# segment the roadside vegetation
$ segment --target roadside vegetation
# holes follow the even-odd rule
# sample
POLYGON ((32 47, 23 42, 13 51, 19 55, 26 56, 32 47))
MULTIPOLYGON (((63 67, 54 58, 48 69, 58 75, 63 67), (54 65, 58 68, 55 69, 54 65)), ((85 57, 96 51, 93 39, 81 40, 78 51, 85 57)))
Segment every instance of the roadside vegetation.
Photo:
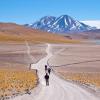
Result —
POLYGON ((17 70, 13 70, 9 69, 11 70, 4 69, 6 70, 1 69, 3 70, 0 70, 0 98, 4 98, 10 96, 15 96, 20 94, 29 93, 30 93, 30 90, 34 88, 35 87, 36 87, 38 80, 36 73, 34 70, 29 70, 31 71, 25 70, 20 70, 22 71, 17 70))
POLYGON ((97 72, 91 73, 93 72, 88 73, 90 72, 86 73, 87 72, 81 73, 77 73, 71 72, 73 73, 69 72, 71 73, 66 72, 68 73, 62 73, 60 74, 64 76, 64 78, 68 80, 68 79, 79 82, 83 84, 92 85, 97 87, 100 88, 100 73, 99 72, 95 73, 97 72))

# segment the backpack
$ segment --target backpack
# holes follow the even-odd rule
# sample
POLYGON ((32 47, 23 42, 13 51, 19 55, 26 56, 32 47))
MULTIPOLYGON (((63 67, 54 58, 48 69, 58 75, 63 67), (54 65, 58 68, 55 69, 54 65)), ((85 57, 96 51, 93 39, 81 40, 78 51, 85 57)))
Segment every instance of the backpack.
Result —
POLYGON ((45 75, 45 79, 49 80, 47 79, 49 79, 49 75, 45 75))

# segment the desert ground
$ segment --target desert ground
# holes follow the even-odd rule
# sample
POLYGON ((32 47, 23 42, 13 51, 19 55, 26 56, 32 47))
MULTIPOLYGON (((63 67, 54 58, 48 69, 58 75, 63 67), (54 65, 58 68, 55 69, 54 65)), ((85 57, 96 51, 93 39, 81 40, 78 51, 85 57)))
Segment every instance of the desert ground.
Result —
POLYGON ((45 50, 46 46, 43 44, 38 44, 23 42, 19 43, 9 42, 0 42, 0 100, 5 99, 10 97, 8 96, 15 96, 19 95, 24 94, 32 89, 37 86, 38 82, 38 77, 35 69, 33 70, 29 70, 31 66, 32 63, 36 63, 41 59, 46 56, 46 54, 45 50))
MULTIPOLYGON (((96 45, 95 41, 84 40, 82 39, 77 40, 62 36, 48 33, 36 30, 35 30, 14 24, 10 23, 10 24, 1 23, 0 26, 0 72, 1 78, 0 76, 1 81, 0 86, 1 90, 0 93, 1 97, 12 96, 14 92, 13 92, 12 88, 14 88, 16 93, 19 93, 19 87, 20 89, 20 94, 22 90, 22 92, 24 92, 29 88, 34 90, 33 88, 38 84, 38 80, 40 79, 41 77, 41 72, 44 72, 43 71, 44 66, 48 61, 48 65, 52 67, 57 74, 59 73, 59 75, 63 78, 67 80, 77 81, 83 84, 92 84, 92 85, 97 87, 98 89, 100 86, 100 77, 99 79, 100 73, 100 66, 99 68, 100 62, 100 54, 99 52, 100 48, 99 41, 96 45), (42 69, 41 71, 38 68, 40 74, 37 76, 36 70, 35 69, 34 64, 36 64, 36 67, 42 69), (30 70, 32 66, 33 71, 30 71, 30 70), (46 46, 48 42, 50 45, 46 46), (7 77, 11 80, 9 81, 8 79, 7 81, 7 77), (51 54, 52 52, 52 56, 48 56, 51 54), (16 83, 20 83, 21 84, 16 84, 16 83), (30 76, 30 78, 27 77, 30 76), (41 60, 44 59, 43 61, 41 60), (2 84, 5 83, 4 85, 2 84)), ((52 76, 56 79, 56 80, 52 82, 52 86, 55 85, 55 81, 59 83, 57 86, 57 89, 68 92, 68 91, 63 88, 59 87, 59 84, 64 84, 64 86, 68 88, 73 88, 77 93, 78 99, 80 99, 79 97, 81 89, 78 90, 80 91, 76 91, 77 86, 73 87, 74 86, 70 86, 71 84, 64 82, 66 81, 61 80, 53 74, 52 76), (68 84, 68 87, 67 86, 66 84, 68 84)), ((54 89, 54 93, 56 90, 56 88, 50 87, 51 88, 49 89, 54 89)), ((85 92, 84 90, 84 95, 89 95, 85 92)), ((66 97, 66 93, 62 94, 66 97)), ((47 96, 44 98, 42 98, 47 100, 47 96)), ((70 92, 74 92, 71 89, 70 92)), ((49 90, 50 94, 52 92, 49 90)), ((46 92, 46 89, 43 90, 46 92)), ((41 80, 40 80, 40 84, 41 84, 41 80)), ((41 93, 44 91, 40 91, 41 93)), ((57 93, 60 94, 60 92, 57 93)), ((70 99, 70 94, 69 97, 70 99)))
MULTIPOLYGON (((100 71, 100 66, 99 68, 100 62, 100 56, 99 52, 100 46, 99 44, 91 43, 92 42, 84 43, 86 42, 75 44, 71 44, 73 43, 67 44, 50 44, 50 48, 49 45, 47 48, 47 44, 38 44, 29 42, 25 41, 27 42, 16 43, 12 42, 4 43, 6 42, 1 42, 0 51, 0 61, 1 75, 7 77, 5 73, 5 75, 3 74, 6 68, 7 69, 14 69, 10 71, 11 74, 11 71, 15 72, 13 76, 8 74, 12 80, 12 81, 17 79, 17 81, 24 80, 20 82, 26 82, 28 85, 28 82, 26 81, 28 77, 25 77, 25 75, 27 76, 31 76, 29 82, 30 83, 30 80, 35 80, 31 82, 32 84, 34 83, 35 85, 31 85, 31 87, 30 88, 35 86, 36 86, 37 81, 37 77, 35 72, 29 72, 29 75, 27 75, 29 70, 30 64, 32 64, 32 69, 34 69, 36 65, 36 67, 39 71, 39 79, 40 85, 38 86, 44 85, 40 88, 42 88, 45 86, 44 80, 41 80, 42 74, 43 69, 44 71, 44 66, 48 61, 48 65, 52 67, 56 73, 56 75, 52 73, 52 77, 51 80, 52 80, 51 84, 52 84, 49 88, 43 90, 46 92, 47 89, 50 93, 52 89, 56 90, 56 88, 52 88, 54 84, 56 87, 55 81, 59 83, 57 86, 57 89, 62 90, 62 91, 65 90, 67 93, 68 91, 59 87, 60 82, 66 87, 69 88, 72 83, 66 83, 68 80, 77 81, 83 84, 91 84, 99 89, 100 85, 100 77, 99 79, 100 71), (23 74, 21 77, 17 78, 15 77, 18 76, 16 73, 19 74, 16 72, 12 71, 14 70, 18 71, 23 74), (66 82, 58 77, 57 74, 61 76, 63 78, 67 80, 66 82), (24 74, 25 79, 23 77, 24 74), (53 79, 54 77, 56 80, 53 79)), ((25 91, 27 88, 26 84, 24 89, 25 91)), ((74 88, 76 92, 76 88, 77 86, 76 84, 74 88)), ((42 89, 41 91, 39 92, 42 93, 43 91, 42 89)), ((34 94, 34 92, 33 93, 32 91, 32 97, 34 94)), ((27 100, 30 98, 28 95, 27 100)), ((62 94, 66 96, 66 93, 62 94)), ((38 87, 38 88, 39 90, 41 89, 38 87)), ((77 92, 77 96, 79 95, 77 92)), ((7 74, 9 71, 6 72, 7 74)), ((23 84, 22 88, 24 86, 23 84)), ((72 91, 73 90, 69 91, 72 92, 72 91)), ((84 93, 86 93, 85 90, 84 93)), ((17 100, 17 98, 15 98, 16 100, 17 100)), ((33 90, 34 91, 34 89, 32 88, 33 90)), ((60 93, 59 91, 58 94, 60 93)), ((24 98, 23 96, 21 97, 24 98)), ((46 95, 46 97, 45 100, 47 97, 46 95)))
POLYGON ((4 68, 3 69, 8 67, 9 68, 13 68, 22 69, 27 68, 25 69, 29 68, 29 67, 31 63, 35 63, 39 61, 40 59, 46 55, 45 50, 45 45, 41 44, 36 44, 28 43, 28 46, 26 42, 20 43, 11 43, 13 42, 9 43, 10 42, 6 43, 2 42, 0 44, 0 68, 4 68))
MULTIPOLYGON (((59 73, 54 73, 54 71, 51 72, 50 76, 50 80, 49 84, 50 82, 49 86, 46 86, 46 83, 44 78, 45 72, 44 68, 45 64, 47 64, 48 59, 53 57, 55 55, 51 53, 52 49, 52 45, 51 44, 47 44, 46 53, 47 51, 47 56, 41 59, 38 63, 34 64, 32 64, 32 69, 36 68, 38 70, 39 84, 35 89, 34 88, 30 95, 26 94, 22 96, 19 96, 15 98, 11 98, 11 100, 42 100, 40 99, 47 100, 52 100, 50 99, 57 100, 67 100, 65 99, 70 100, 99 100, 99 99, 98 95, 93 93, 92 91, 88 91, 84 88, 83 87, 73 83, 74 82, 70 82, 63 79, 57 74, 59 73)), ((59 51, 58 49, 59 52, 63 50, 61 50, 59 51)), ((58 46, 57 43, 56 45, 58 46)), ((60 46, 61 48, 61 45, 60 46)))
POLYGON ((32 89, 37 86, 38 81, 38 77, 35 69, 32 70, 32 71, 28 69, 31 69, 31 65, 37 63, 43 58, 47 55, 46 50, 47 46, 46 43, 79 43, 80 41, 69 39, 66 37, 58 35, 52 34, 50 34, 46 32, 40 31, 25 27, 26 26, 19 25, 12 23, 0 23, 0 99, 4 99, 8 96, 16 96, 19 92, 21 93, 21 91, 24 92, 29 88, 32 89), (13 89, 15 89, 15 92, 13 92, 13 89), (30 78, 27 77, 31 76, 30 77, 30 78), (19 87, 20 88, 20 92, 19 89, 19 87))
POLYGON ((67 80, 73 80, 73 81, 88 85, 88 86, 97 87, 98 90, 100 87, 100 76, 99 78, 100 74, 100 44, 93 41, 88 41, 86 44, 85 42, 82 44, 69 44, 65 45, 67 44, 60 45, 62 44, 57 45, 59 44, 52 44, 52 51, 53 55, 48 61, 49 66, 51 66, 53 68, 56 73, 60 73, 58 74, 63 78, 67 80))

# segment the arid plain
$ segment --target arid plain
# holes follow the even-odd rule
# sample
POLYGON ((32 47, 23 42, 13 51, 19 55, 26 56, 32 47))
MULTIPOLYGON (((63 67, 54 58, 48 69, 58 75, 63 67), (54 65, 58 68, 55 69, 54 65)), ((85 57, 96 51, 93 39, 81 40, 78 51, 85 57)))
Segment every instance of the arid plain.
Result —
POLYGON ((54 70, 55 71, 61 75, 64 79, 69 80, 77 81, 81 83, 92 85, 98 88, 100 87, 100 54, 99 49, 100 51, 100 45, 97 43, 88 40, 78 39, 80 40, 70 39, 67 37, 47 33, 35 30, 14 24, 10 23, 11 24, 5 24, 1 23, 0 26, 0 77, 0 98, 6 97, 9 96, 15 96, 26 91, 27 92, 28 92, 35 87, 38 83, 38 77, 35 70, 29 70, 31 66, 30 65, 34 63, 36 63, 41 59, 47 55, 46 52, 46 43, 50 43, 51 45, 53 56, 48 60, 48 63, 54 70), (7 81, 7 77, 11 80, 9 81, 8 79, 7 81), (16 83, 20 83, 21 84, 16 84, 16 83), (13 88, 14 89, 16 90, 14 92, 13 88), (27 77, 30 76, 30 78, 27 77), (29 91, 26 90, 29 89, 29 91))
POLYGON ((100 46, 97 42, 97 45, 95 41, 95 43, 93 42, 89 42, 88 40, 88 43, 78 44, 64 44, 66 45, 62 44, 64 45, 58 44, 60 45, 54 45, 53 43, 52 48, 52 52, 55 54, 48 60, 48 64, 53 68, 56 73, 59 73, 60 76, 67 80, 72 80, 74 82, 84 84, 94 89, 99 89, 100 87, 100 76, 99 78, 100 74, 100 46))
POLYGON ((36 63, 41 59, 47 55, 45 49, 46 51, 46 43, 75 43, 79 42, 76 40, 70 40, 68 39, 63 36, 61 36, 40 31, 31 29, 32 28, 27 28, 23 26, 11 23, 0 23, 0 99, 4 99, 27 93, 31 93, 30 92, 33 88, 37 86, 38 82, 38 78, 35 68, 34 70, 30 70, 31 68, 31 64, 36 63))

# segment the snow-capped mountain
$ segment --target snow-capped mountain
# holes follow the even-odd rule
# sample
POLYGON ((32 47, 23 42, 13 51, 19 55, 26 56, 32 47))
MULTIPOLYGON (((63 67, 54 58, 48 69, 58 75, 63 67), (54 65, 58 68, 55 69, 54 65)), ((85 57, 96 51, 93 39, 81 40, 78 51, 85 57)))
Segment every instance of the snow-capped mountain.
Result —
POLYGON ((49 30, 51 26, 54 22, 56 18, 57 17, 50 16, 46 16, 42 18, 41 17, 40 21, 38 21, 30 25, 30 27, 34 28, 35 29, 39 29, 44 31, 48 31, 49 30))
POLYGON ((32 28, 41 30, 49 32, 57 33, 61 33, 74 32, 81 32, 91 30, 95 28, 90 26, 89 26, 83 23, 73 19, 73 18, 67 15, 63 15, 59 17, 47 16, 46 16, 42 18, 38 21, 34 23, 29 25, 30 24, 26 24, 25 26, 30 27, 32 28))
POLYGON ((84 21, 80 21, 82 22, 93 27, 97 27, 95 28, 100 29, 100 20, 88 20, 84 21))

